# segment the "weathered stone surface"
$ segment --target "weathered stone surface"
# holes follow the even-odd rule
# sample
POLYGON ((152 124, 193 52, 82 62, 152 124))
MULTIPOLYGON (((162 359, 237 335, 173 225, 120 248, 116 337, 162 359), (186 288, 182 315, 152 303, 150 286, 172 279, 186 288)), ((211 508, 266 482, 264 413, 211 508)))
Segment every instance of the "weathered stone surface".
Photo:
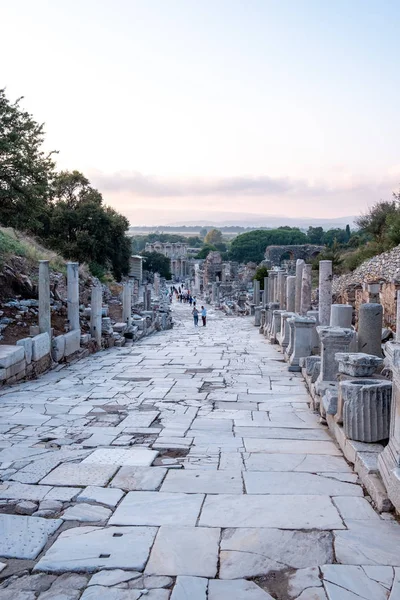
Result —
POLYGON ((118 466, 150 466, 158 454, 159 452, 139 447, 127 450, 113 449, 100 449, 95 451, 90 455, 84 459, 83 464, 117 465, 118 466))
POLYGON ((49 334, 46 332, 33 337, 32 340, 32 360, 37 361, 50 353, 50 341, 49 334))
POLYGON ((25 358, 26 364, 30 364, 32 360, 32 353, 33 345, 32 338, 23 338, 25 339, 17 340, 16 345, 19 346, 23 347, 25 351, 25 358))
POLYGON ((207 578, 187 576, 182 575, 177 577, 175 585, 171 596, 171 600, 207 600, 207 594, 208 582, 207 578))
POLYGON ((228 529, 223 531, 221 542, 220 565, 220 578, 225 579, 233 579, 239 577, 253 577, 266 574, 271 571, 280 570, 285 566, 297 569, 316 566, 332 562, 334 559, 332 543, 333 537, 330 532, 320 532, 286 531, 278 529, 246 528, 228 529))
POLYGON ((346 496, 363 496, 363 492, 360 486, 349 483, 336 481, 327 477, 309 473, 296 473, 292 472, 280 473, 274 473, 250 471, 244 473, 244 478, 247 494, 254 494, 311 495, 322 495, 331 496, 335 495, 346 496))
POLYGON ((373 519, 371 520, 347 521, 348 530, 335 532, 335 550, 337 561, 344 564, 357 565, 385 565, 400 566, 400 555, 398 550, 400 542, 400 527, 397 523, 389 522, 378 522, 373 519))
POLYGON ((43 479, 41 483, 48 485, 61 486, 82 486, 93 485, 97 486, 106 485, 119 467, 110 463, 106 464, 88 463, 90 464, 82 463, 77 464, 71 463, 65 463, 56 468, 43 479))
POLYGON ((173 525, 177 523, 184 526, 195 526, 203 500, 204 494, 163 493, 139 491, 137 492, 129 492, 118 507, 110 520, 110 524, 117 525, 152 525, 156 526, 167 525, 173 525))
POLYGON ((69 356, 77 352, 80 348, 80 329, 77 329, 64 334, 65 345, 64 352, 65 356, 69 356))
POLYGON ((343 525, 340 516, 328 497, 323 496, 245 495, 225 495, 213 496, 209 495, 206 498, 200 519, 200 526, 213 527, 272 527, 284 529, 342 529, 343 525))
POLYGON ((38 518, 29 516, 17 516, 4 514, 0 514, 0 556, 7 558, 32 559, 36 558, 47 542, 49 536, 57 530, 63 522, 59 519, 55 520, 38 518))
POLYGON ((107 587, 113 586, 128 581, 135 580, 143 575, 142 573, 133 571, 127 571, 120 569, 114 569, 112 570, 103 570, 96 573, 92 576, 88 585, 90 586, 95 585, 99 585, 107 587))
POLYGON ((143 570, 156 534, 157 529, 150 527, 114 527, 102 528, 85 526, 64 531, 37 564, 34 570, 40 570, 52 572, 75 571, 92 571, 104 568, 109 569, 116 569, 143 570))
POLYGON ((107 520, 110 516, 112 514, 110 510, 102 506, 98 506, 94 505, 81 503, 69 508, 65 510, 61 517, 64 520, 68 520, 84 522, 103 522, 107 520))
POLYGON ((210 580, 209 585, 208 600, 232 600, 233 598, 236 600, 273 600, 272 596, 258 586, 253 582, 247 581, 243 579, 238 579, 236 580, 232 581, 210 580))
POLYGON ((243 488, 242 479, 240 471, 230 471, 226 470, 220 471, 213 471, 197 469, 193 471, 183 470, 170 470, 161 488, 162 492, 204 493, 213 494, 225 493, 234 494, 239 494, 243 493, 243 488))
POLYGON ((153 491, 159 488, 168 470, 162 467, 121 467, 109 485, 118 488, 129 491, 153 491))
MULTIPOLYGON (((385 380, 367 379, 356 379, 354 380, 340 382, 339 387, 340 392, 339 396, 343 410, 343 425, 344 431, 347 437, 353 440, 372 443, 389 438, 392 389, 392 383, 385 380)), ((341 406, 338 406, 338 411, 340 411, 341 406)))
POLYGON ((106 506, 115 507, 122 498, 124 494, 121 489, 114 489, 104 488, 96 486, 88 486, 77 498, 77 502, 96 502, 100 504, 105 504, 106 506))
POLYGON ((321 569, 325 587, 328 593, 328 597, 337 598, 343 598, 346 590, 356 597, 364 598, 367 600, 387 600, 387 589, 375 581, 370 579, 361 567, 357 566, 341 565, 326 565, 321 569), (339 589, 335 589, 336 585, 339 589))
POLYGON ((24 347, 20 345, 16 346, 10 345, 0 345, 0 368, 6 369, 17 363, 23 361, 25 357, 25 351, 24 347))
POLYGON ((383 317, 383 308, 381 304, 371 303, 360 304, 358 315, 358 351, 364 353, 373 355, 382 358, 381 340, 383 317))
POLYGON ((363 353, 337 353, 335 357, 338 363, 339 368, 339 372, 354 377, 368 377, 373 375, 379 366, 383 363, 383 359, 376 356, 363 353))
POLYGON ((204 577, 214 577, 217 571, 218 549, 220 534, 220 529, 216 528, 196 527, 182 527, 176 525, 172 527, 161 527, 155 541, 146 570, 146 574, 167 575, 186 575, 204 577))

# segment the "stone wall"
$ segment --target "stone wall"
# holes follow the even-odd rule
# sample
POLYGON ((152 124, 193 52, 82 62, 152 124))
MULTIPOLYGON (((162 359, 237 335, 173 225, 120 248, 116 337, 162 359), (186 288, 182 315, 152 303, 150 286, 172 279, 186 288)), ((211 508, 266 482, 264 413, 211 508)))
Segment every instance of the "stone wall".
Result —
POLYGON ((280 266, 283 259, 294 261, 298 259, 306 260, 312 258, 316 258, 325 248, 324 246, 312 245, 306 244, 308 245, 290 245, 274 246, 272 245, 267 247, 265 253, 265 260, 270 262, 272 266, 280 266))
POLYGON ((379 283, 380 289, 378 301, 383 305, 383 312, 384 326, 394 330, 396 322, 396 300, 397 292, 400 288, 400 245, 392 250, 376 256, 364 262, 354 272, 334 277, 333 286, 334 301, 337 303, 348 303, 353 306, 357 315, 360 304, 370 301, 368 290, 368 283, 379 283))

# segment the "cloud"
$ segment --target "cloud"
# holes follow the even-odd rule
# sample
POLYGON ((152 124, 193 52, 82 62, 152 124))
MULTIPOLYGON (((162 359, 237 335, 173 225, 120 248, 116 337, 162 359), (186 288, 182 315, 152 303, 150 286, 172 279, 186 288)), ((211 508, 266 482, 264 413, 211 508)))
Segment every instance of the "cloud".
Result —
POLYGON ((253 176, 248 176, 217 178, 164 178, 133 172, 119 172, 111 174, 96 172, 91 174, 91 180, 102 192, 123 193, 139 198, 163 198, 218 197, 224 198, 247 197, 307 197, 311 199, 317 197, 335 196, 349 193, 355 196, 387 193, 396 188, 398 176, 392 174, 380 181, 369 181, 363 178, 349 178, 345 181, 329 182, 320 181, 314 182, 287 177, 253 176))

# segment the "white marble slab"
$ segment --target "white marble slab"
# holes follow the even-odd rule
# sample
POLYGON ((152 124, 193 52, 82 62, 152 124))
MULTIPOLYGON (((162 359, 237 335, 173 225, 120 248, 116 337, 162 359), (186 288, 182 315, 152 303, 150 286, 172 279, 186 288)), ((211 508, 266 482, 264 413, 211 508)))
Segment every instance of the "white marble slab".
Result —
POLYGON ((45 519, 36 517, 0 514, 0 556, 5 558, 32 559, 36 558, 46 544, 49 537, 52 534, 62 525, 62 519, 45 519))
POLYGON ((244 438, 244 444, 247 452, 253 452, 277 453, 286 454, 314 454, 336 456, 340 456, 343 454, 334 443, 329 441, 317 441, 295 440, 283 440, 248 438, 244 438))
POLYGON ((182 575, 177 577, 175 585, 171 595, 170 600, 207 600, 208 579, 207 578, 187 576, 182 575))
POLYGON ((337 561, 342 564, 357 565, 383 565, 400 567, 400 525, 393 521, 383 521, 379 522, 374 519, 369 520, 347 520, 347 524, 348 530, 335 532, 335 549, 337 561))
POLYGON ((161 527, 157 535, 146 569, 146 574, 163 575, 186 575, 202 577, 213 577, 217 574, 218 546, 221 531, 217 528, 187 527, 173 526, 175 527, 161 527))
POLYGON ((178 524, 184 526, 195 526, 204 497, 204 494, 192 494, 138 491, 136 492, 129 492, 117 508, 109 523, 113 525, 152 525, 157 526, 178 524))
POLYGON ((216 496, 208 495, 206 499, 202 510, 199 525, 210 527, 259 527, 289 529, 340 529, 344 528, 340 515, 328 497, 324 496, 256 495, 221 495, 216 496))
POLYGON ((115 507, 120 501, 124 494, 122 490, 118 489, 105 488, 97 486, 89 486, 85 488, 77 498, 76 502, 95 502, 101 504, 111 507, 115 507))
POLYGON ((88 485, 101 486, 106 485, 117 470, 118 466, 110 464, 92 464, 94 463, 84 464, 83 462, 78 464, 72 463, 65 463, 61 465, 48 474, 41 482, 43 484, 58 486, 78 486, 87 487, 88 485))
POLYGON ((271 595, 262 589, 253 582, 242 579, 238 579, 233 581, 213 580, 209 581, 208 600, 274 600, 271 595))
POLYGON ((228 493, 229 494, 243 494, 243 486, 241 471, 234 471, 222 470, 214 471, 197 469, 199 470, 170 470, 161 488, 161 492, 205 493, 212 494, 228 493))
POLYGON ((363 496, 363 490, 361 486, 310 473, 278 472, 266 472, 248 471, 243 473, 247 494, 284 494, 295 495, 358 496, 363 496))
POLYGON ((158 454, 158 452, 140 447, 136 447, 128 450, 120 449, 99 449, 95 451, 82 461, 85 464, 116 465, 117 466, 150 466, 158 454))
POLYGON ((101 569, 116 569, 143 570, 156 534, 157 529, 150 527, 110 527, 106 528, 85 526, 68 530, 63 532, 36 565, 34 570, 54 572, 63 571, 91 571, 101 569))
POLYGON ((276 471, 281 472, 286 471, 319 473, 320 472, 343 473, 352 473, 351 469, 347 462, 341 456, 333 456, 313 454, 283 454, 253 453, 249 456, 244 458, 246 469, 250 471, 276 471))

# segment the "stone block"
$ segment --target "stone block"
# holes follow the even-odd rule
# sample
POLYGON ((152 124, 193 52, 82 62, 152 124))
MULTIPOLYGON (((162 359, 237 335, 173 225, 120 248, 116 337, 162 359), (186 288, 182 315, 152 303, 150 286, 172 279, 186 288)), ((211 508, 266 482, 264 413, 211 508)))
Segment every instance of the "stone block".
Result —
POLYGON ((338 401, 338 394, 336 389, 332 390, 331 389, 327 389, 323 397, 322 402, 326 412, 331 415, 335 415, 337 411, 338 401))
POLYGON ((65 356, 69 356, 77 352, 80 348, 80 340, 81 336, 79 328, 78 330, 74 330, 69 332, 64 335, 65 341, 65 356))
POLYGON ((50 341, 49 334, 46 332, 35 336, 32 340, 32 360, 37 361, 50 353, 50 341))
POLYGON ((30 364, 32 360, 32 355, 33 343, 32 338, 23 338, 25 339, 18 340, 16 343, 17 346, 21 346, 24 348, 25 352, 25 360, 27 364, 30 364))
POLYGON ((51 352, 53 360, 57 362, 61 361, 65 354, 65 335, 59 335, 61 336, 57 336, 52 339, 52 352, 51 352))
POLYGON ((39 326, 30 326, 29 334, 32 336, 34 336, 39 335, 40 331, 39 326))
POLYGON ((86 333, 87 334, 82 334, 80 337, 80 341, 81 345, 84 345, 90 342, 91 338, 90 334, 86 333))
POLYGON ((0 368, 6 369, 17 363, 18 363, 25 359, 25 350, 23 346, 7 345, 0 345, 0 368))
POLYGON ((118 322, 120 323, 115 323, 113 326, 113 331, 117 333, 124 333, 127 329, 127 323, 123 322, 118 322))
POLYGON ((26 363, 25 359, 24 359, 19 362, 12 365, 6 369, 5 370, 5 379, 8 379, 15 376, 25 372, 26 367, 26 363))
POLYGON ((390 415, 392 391, 392 383, 385 380, 365 380, 361 379, 342 382, 339 384, 343 406, 343 423, 344 431, 347 437, 353 440, 364 442, 377 442, 389 438, 390 426, 390 415))
POLYGON ((338 363, 339 368, 339 372, 354 377, 368 377, 373 375, 379 366, 383 363, 383 359, 376 356, 363 353, 336 353, 335 359, 338 363))

